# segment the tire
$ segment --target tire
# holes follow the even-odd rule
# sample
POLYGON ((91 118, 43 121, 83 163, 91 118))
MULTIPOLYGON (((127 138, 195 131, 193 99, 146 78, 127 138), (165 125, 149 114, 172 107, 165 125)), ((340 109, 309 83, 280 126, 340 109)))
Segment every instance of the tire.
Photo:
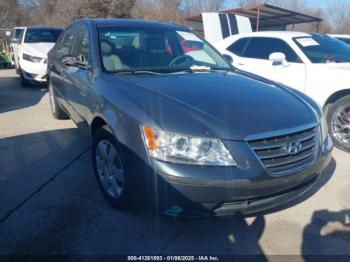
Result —
POLYGON ((128 176, 127 177, 124 163, 125 163, 122 150, 120 145, 114 136, 111 130, 106 126, 99 128, 96 132, 93 139, 92 154, 92 160, 94 172, 100 189, 107 200, 112 206, 122 210, 127 210, 131 208, 131 200, 130 195, 131 188, 128 176))
POLYGON ((19 68, 20 72, 20 78, 22 87, 30 87, 31 85, 30 81, 29 81, 26 79, 25 78, 23 75, 23 73, 19 68))
POLYGON ((347 95, 334 102, 329 108, 327 115, 327 119, 329 131, 331 135, 334 145, 339 149, 350 153, 350 95, 347 95))
POLYGON ((48 79, 47 85, 48 83, 49 96, 51 111, 54 118, 59 120, 68 119, 69 119, 68 115, 65 112, 57 102, 55 92, 51 84, 50 79, 48 79))

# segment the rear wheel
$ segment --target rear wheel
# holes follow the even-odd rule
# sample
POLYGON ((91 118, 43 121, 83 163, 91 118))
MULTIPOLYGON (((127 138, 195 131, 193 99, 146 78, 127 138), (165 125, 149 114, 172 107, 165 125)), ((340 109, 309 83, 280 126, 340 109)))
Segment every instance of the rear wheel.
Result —
POLYGON ((329 131, 331 135, 333 141, 336 147, 346 152, 350 152, 350 94, 338 100, 330 106, 327 116, 328 123, 329 127, 329 131))
POLYGON ((57 102, 55 92, 51 83, 50 79, 48 79, 48 83, 49 95, 50 105, 52 114, 55 119, 67 119, 69 118, 67 114, 63 111, 61 107, 57 102))
POLYGON ((129 197, 130 193, 130 188, 124 167, 123 158, 121 147, 108 127, 102 127, 95 133, 92 150, 92 159, 94 171, 96 177, 100 188, 104 196, 112 206, 116 207, 123 210, 129 209, 131 206, 131 202, 129 197))

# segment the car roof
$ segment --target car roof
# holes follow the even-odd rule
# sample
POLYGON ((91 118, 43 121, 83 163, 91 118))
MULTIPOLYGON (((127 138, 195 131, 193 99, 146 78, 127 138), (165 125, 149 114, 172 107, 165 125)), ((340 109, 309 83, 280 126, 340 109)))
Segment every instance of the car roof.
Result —
POLYGON ((243 34, 238 35, 241 37, 243 36, 248 37, 258 36, 261 37, 270 37, 285 38, 304 37, 310 37, 311 35, 312 34, 302 32, 288 31, 263 31, 259 32, 255 32, 243 34))
POLYGON ((49 26, 28 26, 24 28, 31 29, 38 29, 36 30, 45 29, 52 29, 59 30, 63 30, 62 28, 49 26))
POLYGON ((75 22, 84 21, 91 22, 95 23, 98 27, 107 27, 112 26, 121 27, 125 26, 126 27, 131 27, 150 28, 176 30, 189 30, 185 26, 181 25, 163 22, 148 21, 144 20, 136 19, 124 19, 104 18, 83 18, 85 19, 80 19, 75 22))

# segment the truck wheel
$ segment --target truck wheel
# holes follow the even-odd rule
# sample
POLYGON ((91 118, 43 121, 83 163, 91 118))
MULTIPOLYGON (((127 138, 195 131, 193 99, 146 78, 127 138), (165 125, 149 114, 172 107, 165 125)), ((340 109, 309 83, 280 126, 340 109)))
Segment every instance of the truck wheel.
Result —
POLYGON ((350 152, 350 94, 341 98, 335 102, 330 107, 327 115, 327 119, 329 127, 329 131, 335 146, 341 150, 346 152, 350 152))
POLYGON ((69 118, 67 114, 63 111, 61 107, 57 102, 56 96, 50 80, 48 80, 49 97, 51 110, 52 114, 55 119, 59 119, 59 120, 63 119, 67 119, 69 118))
POLYGON ((104 196, 112 206, 122 210, 130 209, 131 205, 130 197, 130 188, 128 178, 125 171, 123 157, 121 147, 112 133, 108 126, 104 126, 97 130, 94 136, 92 150, 92 160, 94 172, 100 188, 104 196))

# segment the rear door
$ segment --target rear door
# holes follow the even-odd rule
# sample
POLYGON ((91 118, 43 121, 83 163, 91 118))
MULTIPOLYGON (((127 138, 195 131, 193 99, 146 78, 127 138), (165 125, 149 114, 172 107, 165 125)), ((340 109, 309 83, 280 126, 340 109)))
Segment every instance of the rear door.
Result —
POLYGON ((266 37, 249 37, 245 38, 241 38, 226 49, 232 53, 236 54, 237 57, 233 59, 234 61, 234 65, 238 68, 272 80, 303 91, 305 87, 306 79, 306 69, 305 65, 291 47, 282 39, 266 37), (269 55, 275 52, 280 52, 285 54, 288 65, 283 65, 281 62, 276 64, 269 60, 269 55))

